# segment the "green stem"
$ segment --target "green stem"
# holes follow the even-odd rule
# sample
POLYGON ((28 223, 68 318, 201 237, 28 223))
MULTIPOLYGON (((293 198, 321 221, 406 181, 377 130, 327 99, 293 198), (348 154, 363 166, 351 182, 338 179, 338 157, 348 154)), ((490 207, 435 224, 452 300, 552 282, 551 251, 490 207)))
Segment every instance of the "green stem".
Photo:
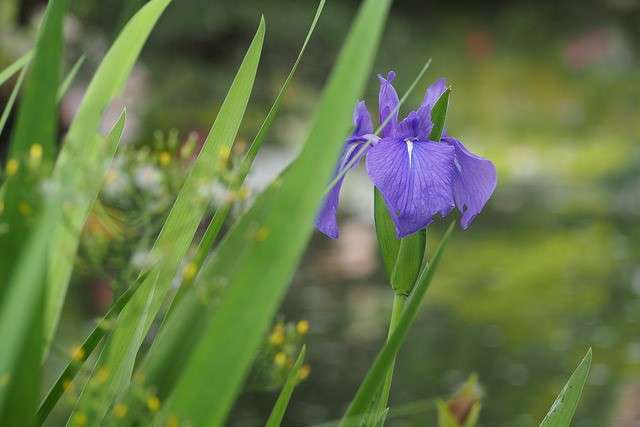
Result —
MULTIPOLYGON (((406 302, 407 296, 400 293, 395 293, 393 301, 393 306, 389 326, 387 340, 390 338, 400 318, 406 302)), ((385 409, 386 409, 390 392, 393 377, 395 362, 395 357, 391 363, 387 372, 378 404, 378 414, 382 414, 385 409)))

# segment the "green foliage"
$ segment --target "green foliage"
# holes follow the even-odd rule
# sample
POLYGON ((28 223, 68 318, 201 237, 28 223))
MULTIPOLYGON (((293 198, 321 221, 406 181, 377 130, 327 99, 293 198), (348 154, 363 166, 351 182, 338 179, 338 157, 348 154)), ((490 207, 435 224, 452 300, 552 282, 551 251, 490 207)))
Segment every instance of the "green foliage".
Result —
POLYGON ((33 55, 33 52, 29 52, 19 58, 0 72, 0 85, 3 84, 17 72, 21 70, 27 66, 31 60, 33 55))
POLYGON ((361 417, 365 416, 371 401, 376 399, 379 387, 382 385, 388 371, 407 334, 409 328, 413 322, 442 256, 444 249, 456 223, 452 222, 443 237, 429 265, 421 272, 411 293, 393 332, 379 353, 360 386, 354 398, 342 419, 341 426, 348 426, 359 425, 361 417))
POLYGON ((65 226, 58 227, 48 242, 48 250, 50 254, 46 309, 45 336, 50 342, 56 329, 65 297, 82 226, 96 197, 110 160, 115 152, 115 146, 107 146, 108 141, 96 135, 103 112, 115 96, 121 91, 150 32, 171 0, 153 0, 145 5, 128 23, 105 56, 88 87, 68 132, 65 143, 58 157, 53 174, 53 179, 59 186, 61 191, 69 197, 73 194, 73 203, 68 203, 65 212, 65 226), (99 179, 95 179, 97 169, 99 179))
MULTIPOLYGON (((288 285, 293 270, 311 232, 315 213, 339 150, 341 141, 348 129, 350 111, 365 83, 390 2, 367 1, 363 5, 338 59, 322 99, 308 139, 299 157, 280 179, 258 198, 249 212, 242 217, 220 245, 214 257, 206 263, 199 277, 203 284, 221 282, 228 284, 221 304, 206 322, 203 337, 194 350, 183 375, 161 413, 163 417, 176 416, 180 419, 187 419, 198 425, 217 425, 223 422, 244 378, 250 367, 250 363, 288 285)), ((176 309, 176 316, 181 309, 188 310, 188 301, 186 297, 176 309)))
POLYGON ((552 405, 549 411, 541 423, 539 427, 569 427, 575 412, 588 376, 592 358, 592 352, 590 348, 587 353, 569 379, 552 405))
POLYGON ((47 233, 51 231, 56 216, 55 207, 46 209, 40 218, 39 212, 41 201, 38 193, 40 160, 51 158, 55 132, 57 127, 55 112, 62 44, 62 22, 67 6, 67 0, 54 0, 49 5, 37 37, 31 69, 26 79, 25 93, 18 114, 16 127, 9 150, 11 158, 19 165, 4 183, 3 202, 5 208, 0 216, 0 220, 8 225, 9 229, 0 235, 0 334, 3 340, 3 350, 0 355, 0 425, 31 424, 35 418, 40 382, 40 368, 44 344, 42 337, 45 261, 46 254, 44 244, 47 233), (25 160, 33 144, 41 148, 37 156, 30 155, 38 162, 28 169, 25 160), (37 215, 37 222, 32 222, 31 215, 37 215))
POLYGON ((211 166, 226 158, 234 141, 250 95, 256 73, 265 32, 264 20, 262 18, 258 29, 202 149, 182 187, 151 253, 151 257, 155 260, 149 278, 142 283, 139 289, 120 315, 119 321, 97 365, 108 372, 110 376, 103 387, 93 389, 93 393, 82 393, 80 411, 88 413, 96 400, 102 403, 96 411, 91 411, 91 417, 98 421, 103 417, 114 399, 126 389, 140 345, 153 320, 157 314, 180 264, 190 245, 197 227, 206 211, 206 203, 198 194, 202 185, 215 181, 219 172, 211 166))
POLYGON ((295 388, 299 381, 300 370, 304 361, 305 353, 305 347, 303 347, 298 356, 295 363, 291 369, 284 385, 280 393, 269 417, 265 425, 267 427, 278 427, 280 426, 289 402, 295 388))

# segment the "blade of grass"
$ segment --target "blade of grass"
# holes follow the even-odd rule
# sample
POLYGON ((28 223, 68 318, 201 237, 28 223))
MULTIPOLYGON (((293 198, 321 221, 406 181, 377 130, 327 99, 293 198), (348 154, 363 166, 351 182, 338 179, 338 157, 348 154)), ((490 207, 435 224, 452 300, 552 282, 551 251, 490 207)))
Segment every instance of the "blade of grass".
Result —
POLYGON ((110 377, 103 386, 90 395, 85 394, 81 396, 80 409, 86 413, 92 402, 99 401, 103 403, 103 409, 90 418, 88 425, 93 425, 99 423, 111 402, 127 388, 138 351, 144 335, 140 336, 135 332, 139 330, 147 331, 160 309, 183 258, 186 254, 199 224, 206 211, 206 202, 199 194, 201 186, 215 180, 219 172, 213 166, 228 154, 235 139, 253 87, 265 34, 265 23, 262 17, 258 29, 232 84, 200 153, 194 163, 189 174, 184 183, 151 252, 152 259, 156 261, 152 271, 158 276, 158 281, 147 280, 142 283, 139 289, 121 314, 121 319, 110 338, 98 364, 110 373, 110 377), (144 303, 152 292, 155 292, 147 311, 143 313, 144 303))
POLYGON ((569 379, 552 405, 549 411, 541 423, 539 427, 569 427, 572 419, 574 415, 590 370, 592 358, 592 351, 590 348, 587 353, 569 379))
POLYGON ((300 369, 304 361, 305 353, 305 347, 303 346, 299 354, 295 363, 288 374, 286 381, 280 393, 268 419, 266 423, 266 427, 280 427, 283 418, 294 390, 300 379, 299 378, 300 369))
MULTIPOLYGON (((0 353, 0 417, 0 425, 30 425, 34 421, 40 384, 40 363, 43 350, 42 332, 43 328, 44 280, 46 253, 44 245, 56 215, 47 216, 41 221, 33 222, 24 208, 24 193, 31 194, 33 214, 40 218, 40 196, 37 191, 39 180, 31 178, 27 167, 22 167, 6 180, 3 193, 5 207, 0 218, 9 228, 0 237, 0 334, 4 347, 0 353)), ((17 117, 16 124, 9 149, 10 157, 16 161, 26 156, 32 143, 38 143, 44 152, 39 153, 46 159, 46 152, 51 155, 57 124, 55 92, 58 86, 62 47, 62 23, 68 4, 67 0, 51 0, 48 5, 36 39, 32 64, 25 80, 25 90, 17 117)))
POLYGON ((112 322, 115 321, 119 313, 131 298, 137 287, 134 285, 126 290, 115 302, 109 310, 83 342, 78 351, 79 357, 69 362, 56 381, 47 393, 45 397, 42 401, 38 410, 38 422, 42 424, 55 406, 64 392, 65 384, 72 382, 84 363, 104 337, 112 328, 112 322))
MULTIPOLYGON (((41 425, 44 421, 57 402, 64 391, 64 386, 65 382, 72 381, 78 371, 84 362, 90 355, 109 329, 108 324, 115 319, 124 306, 129 300, 137 288, 137 283, 125 291, 114 304, 98 325, 85 340, 81 347, 79 360, 74 360, 69 363, 54 385, 52 387, 42 402, 38 411, 38 420, 41 425)), ((122 134, 124 128, 126 117, 126 110, 123 110, 118 120, 109 133, 107 137, 107 146, 113 147, 110 151, 114 151, 117 146, 122 134)))
POLYGON ((85 59, 85 55, 82 55, 75 63, 71 70, 69 72, 64 80, 59 87, 57 97, 58 102, 63 98, 77 74, 85 59))
MULTIPOLYGON (((302 58, 309 41, 314 31, 325 4, 325 0, 321 0, 318 5, 312 22, 296 59, 275 100, 252 142, 240 166, 235 179, 230 186, 230 192, 237 192, 242 186, 265 139, 276 117, 285 94, 302 58)), ((209 224, 199 245, 196 256, 193 261, 198 272, 217 238, 228 215, 233 205, 232 201, 228 202, 216 210, 213 218, 209 224)), ((171 313, 184 294, 193 279, 185 279, 181 285, 171 305, 169 313, 171 313)))
POLYGON ((345 414, 341 422, 341 427, 358 425, 360 418, 365 416, 371 401, 376 398, 377 392, 382 385, 388 370, 399 350, 418 312, 421 303, 434 275, 445 247, 453 231, 455 224, 455 219, 451 224, 442 238, 430 264, 420 273, 414 288, 406 302, 405 306, 393 332, 378 354, 345 414))
MULTIPOLYGON (((366 82, 391 1, 367 0, 362 5, 334 68, 323 96, 308 138, 300 155, 288 171, 257 200, 251 210, 243 216, 221 244, 211 263, 206 263, 199 277, 203 280, 224 282, 228 284, 221 304, 207 323, 203 337, 196 346, 184 369, 183 374, 158 418, 174 416, 199 426, 215 426, 223 424, 273 316, 288 286, 296 265, 311 234, 315 215, 348 128, 352 109, 366 82)), ((180 304, 176 309, 182 311, 184 304, 180 304)))
MULTIPOLYGON (((22 67, 15 85, 6 104, 0 117, 0 136, 2 133, 7 121, 16 99, 17 95, 20 90, 25 75, 27 71, 27 67, 22 67)), ((57 98, 59 102, 68 89, 84 59, 84 54, 76 63, 63 82, 59 87, 57 98)))
POLYGON ((124 85, 136 61, 145 42, 160 16, 171 0, 152 0, 145 5, 130 21, 109 50, 95 74, 88 88, 72 123, 56 164, 53 175, 54 180, 66 196, 65 223, 73 226, 59 226, 48 244, 48 249, 51 254, 47 287, 45 334, 48 343, 54 335, 65 297, 81 229, 100 188, 100 180, 95 179, 95 168, 103 169, 106 165, 103 159, 111 159, 104 139, 96 136, 103 112, 124 85))
POLYGON ((62 48, 62 20, 67 7, 68 0, 57 0, 50 3, 45 12, 44 18, 36 39, 32 61, 29 67, 25 65, 22 73, 26 72, 24 83, 25 88, 17 115, 16 122, 9 148, 9 158, 18 165, 15 172, 8 177, 4 184, 4 209, 0 215, 1 219, 8 228, 7 232, 0 234, 0 298, 5 290, 13 266, 17 264, 17 256, 33 223, 32 218, 39 212, 40 198, 34 189, 39 183, 39 179, 33 176, 37 173, 45 173, 44 169, 36 172, 27 167, 26 162, 31 145, 38 144, 40 148, 40 157, 45 162, 52 158, 54 141, 57 125, 56 100, 55 95, 59 82, 62 48), (24 215, 28 211, 31 215, 24 215))
POLYGON ((15 101, 20 90, 26 74, 28 69, 29 68, 25 67, 21 69, 21 70, 14 87, 7 102, 4 107, 2 114, 0 117, 0 135, 2 134, 10 113, 15 103, 15 101))
POLYGON ((8 66, 0 72, 0 85, 4 84, 4 83, 16 73, 25 67, 29 63, 32 58, 33 53, 30 51, 25 54, 19 58, 13 63, 8 66))

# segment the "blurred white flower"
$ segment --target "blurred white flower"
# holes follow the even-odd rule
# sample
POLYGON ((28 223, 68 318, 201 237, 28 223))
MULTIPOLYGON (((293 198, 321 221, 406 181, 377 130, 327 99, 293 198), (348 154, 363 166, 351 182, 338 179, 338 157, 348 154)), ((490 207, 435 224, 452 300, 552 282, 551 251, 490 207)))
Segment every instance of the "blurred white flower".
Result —
POLYGON ((144 191, 148 191, 154 193, 159 193, 162 189, 162 183, 163 177, 161 171, 156 167, 152 165, 143 165, 136 168, 133 175, 134 182, 138 188, 144 191))
POLYGON ((216 206, 222 205, 228 202, 232 199, 233 195, 231 191, 227 187, 220 183, 216 181, 212 181, 203 185, 199 187, 199 196, 216 206))

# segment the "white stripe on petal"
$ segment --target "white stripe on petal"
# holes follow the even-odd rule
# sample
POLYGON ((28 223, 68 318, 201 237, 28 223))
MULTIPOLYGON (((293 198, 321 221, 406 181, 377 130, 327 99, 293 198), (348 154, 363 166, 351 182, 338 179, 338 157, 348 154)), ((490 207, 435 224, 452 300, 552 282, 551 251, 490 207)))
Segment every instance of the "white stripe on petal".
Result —
POLYGON ((411 140, 407 139, 406 138, 405 142, 407 146, 407 150, 409 158, 409 168, 413 167, 412 166, 412 159, 413 147, 413 143, 411 140))

